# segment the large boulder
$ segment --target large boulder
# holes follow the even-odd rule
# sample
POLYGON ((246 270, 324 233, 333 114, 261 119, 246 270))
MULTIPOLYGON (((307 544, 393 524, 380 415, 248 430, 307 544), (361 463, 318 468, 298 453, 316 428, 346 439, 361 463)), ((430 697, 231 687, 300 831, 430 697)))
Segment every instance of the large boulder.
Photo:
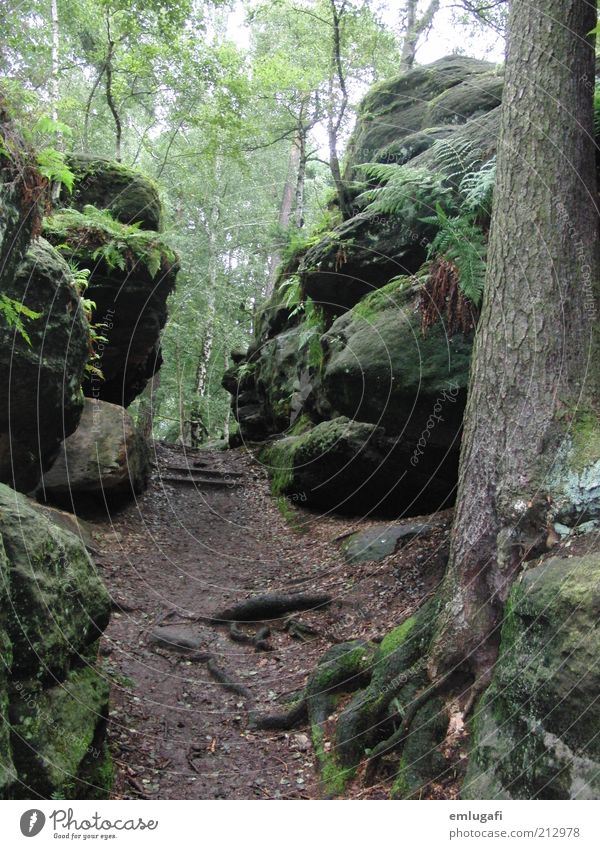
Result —
POLYGON ((160 353, 160 334, 167 318, 167 299, 174 286, 178 268, 176 255, 156 232, 130 227, 115 220, 108 214, 100 214, 95 208, 87 207, 83 214, 71 208, 60 211, 45 222, 44 232, 49 241, 58 246, 65 257, 79 268, 90 270, 89 284, 86 294, 95 304, 93 321, 100 326, 101 335, 108 340, 95 346, 99 356, 97 364, 103 377, 93 376, 84 383, 84 393, 90 397, 127 406, 143 391, 148 381, 160 367, 162 360, 160 353))
POLYGON ((366 298, 335 321, 321 340, 325 353, 319 396, 320 410, 327 417, 341 415, 384 427, 388 434, 401 435, 405 441, 417 442, 426 430, 428 450, 433 445, 457 451, 467 390, 473 335, 449 334, 442 319, 423 333, 419 305, 422 283, 404 278, 366 298), (426 424, 433 415, 433 426, 426 424))
POLYGON ((600 554, 591 553, 582 556, 552 559, 526 571, 514 585, 507 603, 499 656, 491 683, 475 713, 473 746, 462 792, 464 799, 600 799, 600 703, 598 696, 600 689, 600 633, 598 627, 600 612, 600 554))
POLYGON ((145 439, 138 433, 131 417, 123 407, 104 402, 86 399, 79 427, 62 445, 58 457, 43 479, 41 490, 46 498, 68 503, 83 495, 90 495, 105 498, 128 496, 141 493, 145 488, 149 474, 149 452, 145 439))
POLYGON ((24 492, 34 488, 42 473, 56 455, 60 444, 77 426, 83 406, 82 381, 89 354, 89 328, 71 272, 65 260, 41 237, 33 242, 12 278, 3 279, 3 293, 41 315, 33 320, 22 319, 27 338, 0 318, 0 368, 5 376, 0 391, 0 481, 7 482, 24 492))
POLYGON ((97 667, 97 642, 109 619, 110 600, 82 541, 74 534, 57 525, 28 498, 0 484, 0 645, 2 652, 0 680, 0 798, 30 798, 34 796, 69 798, 107 795, 110 778, 110 763, 104 739, 109 686, 97 667))
POLYGON ((63 195, 63 201, 81 211, 87 204, 101 210, 108 209, 115 219, 127 225, 140 224, 142 229, 158 231, 162 229, 162 207, 157 186, 149 177, 122 164, 111 160, 77 154, 69 157, 68 163, 75 176, 73 191, 72 195, 63 195))
POLYGON ((294 501, 323 510, 362 516, 375 512, 392 516, 434 512, 447 506, 453 500, 457 474, 458 454, 432 445, 419 456, 418 446, 397 438, 387 436, 383 428, 370 423, 356 421, 340 416, 311 427, 301 418, 289 435, 272 443, 260 456, 271 476, 274 495, 290 496, 294 501))
MULTIPOLYGON (((449 56, 425 66, 420 66, 373 86, 360 104, 356 126, 352 134, 347 150, 345 178, 348 182, 357 179, 357 165, 369 162, 393 162, 405 164, 407 152, 418 136, 428 129, 433 137, 445 137, 447 128, 452 129, 497 107, 500 103, 503 84, 503 71, 491 63, 462 56, 449 56)), ((420 143, 427 143, 423 135, 420 143)))

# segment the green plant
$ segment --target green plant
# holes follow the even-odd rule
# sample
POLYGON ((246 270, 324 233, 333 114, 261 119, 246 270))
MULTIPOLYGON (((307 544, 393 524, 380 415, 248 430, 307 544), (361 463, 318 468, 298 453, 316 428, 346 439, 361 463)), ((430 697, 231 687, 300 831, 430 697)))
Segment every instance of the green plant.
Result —
POLYGON ((467 172, 460 181, 459 192, 461 199, 461 208, 467 212, 472 214, 479 220, 488 221, 491 217, 492 200, 496 176, 496 157, 494 156, 481 166, 480 170, 467 172))
POLYGON ((451 188, 444 184, 443 175, 428 170, 398 166, 394 164, 369 163, 361 166, 369 178, 383 184, 374 188, 370 188, 359 196, 359 200, 368 201, 367 212, 374 214, 378 213, 396 215, 414 220, 421 218, 435 208, 436 204, 443 204, 450 211, 454 205, 451 188))
POLYGON ((102 259, 110 270, 117 268, 125 272, 129 263, 144 262, 152 279, 156 276, 164 261, 172 265, 175 261, 175 253, 153 232, 140 230, 140 224, 127 225, 115 220, 107 210, 100 210, 93 206, 85 205, 82 212, 72 209, 62 209, 44 221, 44 230, 58 249, 71 254, 81 247, 90 251, 93 260, 102 259))
POLYGON ((307 298, 302 305, 304 316, 298 343, 299 353, 307 348, 308 354, 308 364, 315 368, 320 368, 323 362, 323 351, 321 346, 320 339, 325 330, 325 322, 321 308, 315 304, 311 298, 307 298))
POLYGON ((23 319, 35 320, 40 318, 43 313, 34 311, 27 307, 22 303, 3 294, 0 294, 0 313, 4 318, 9 328, 14 327, 16 331, 24 340, 31 347, 31 340, 24 326, 23 319))
POLYGON ((480 305, 485 279, 485 270, 486 250, 484 230, 475 222, 475 215, 460 214, 449 217, 440 204, 436 204, 436 215, 421 219, 426 223, 434 225, 437 229, 437 234, 428 247, 428 258, 444 257, 454 265, 458 273, 459 287, 465 297, 476 306, 480 305))

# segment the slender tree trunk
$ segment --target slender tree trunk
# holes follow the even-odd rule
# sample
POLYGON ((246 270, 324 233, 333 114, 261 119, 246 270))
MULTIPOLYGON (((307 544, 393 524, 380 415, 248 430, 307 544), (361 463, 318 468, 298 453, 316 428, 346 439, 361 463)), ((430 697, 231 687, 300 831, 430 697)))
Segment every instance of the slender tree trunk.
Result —
POLYGON ((220 200, 217 190, 220 181, 221 167, 219 156, 215 162, 213 200, 206 223, 206 229, 208 245, 208 278, 206 317, 204 337, 196 369, 193 408, 191 418, 191 447, 197 447, 208 437, 209 432, 204 420, 206 413, 206 398, 208 390, 209 364, 213 350, 219 265, 220 259, 218 247, 218 229, 221 211, 220 206, 220 200))
POLYGON ((404 71, 409 70, 413 67, 420 38, 428 32, 439 9, 440 0, 432 0, 420 19, 417 14, 418 10, 419 0, 407 0, 404 9, 403 34, 400 61, 400 69, 404 71))
MULTIPOLYGON (((56 123, 58 120, 58 104, 60 96, 59 64, 60 58, 60 35, 58 9, 57 0, 51 0, 51 30, 52 34, 51 65, 50 92, 52 106, 51 111, 52 118, 56 123)), ((51 195, 52 199, 55 203, 60 195, 61 183, 57 181, 52 184, 51 195)), ((62 142, 61 134, 57 134, 57 147, 60 149, 62 142)))
POLYGON ((296 186, 295 195, 295 224, 298 229, 302 228, 304 224, 304 204, 305 182, 307 158, 306 149, 306 131, 303 126, 298 134, 297 143, 299 148, 296 186))
POLYGON ((115 44, 111 36, 110 19, 108 9, 107 11, 106 23, 107 33, 107 56, 105 66, 105 91, 107 103, 112 114, 115 127, 115 158, 119 163, 122 158, 122 125, 119 113, 114 99, 112 82, 113 70, 113 61, 115 44))
POLYGON ((346 4, 344 0, 337 7, 337 0, 330 0, 331 19, 332 25, 331 64, 328 97, 329 101, 327 126, 330 168, 336 190, 341 215, 345 220, 351 216, 345 184, 342 178, 341 169, 338 152, 339 133, 342 126, 348 103, 348 95, 346 87, 341 52, 341 25, 346 4), (340 94, 340 103, 336 103, 335 83, 336 79, 340 94))
MULTIPOLYGON (((278 219, 278 229, 283 233, 289 226, 293 209, 296 183, 300 160, 300 147, 297 136, 295 137, 291 148, 286 176, 286 180, 284 184, 278 219)), ((271 255, 269 265, 269 274, 264 296, 269 297, 273 292, 278 268, 281 262, 282 254, 281 247, 278 245, 271 255)))
POLYGON ((51 68, 50 91, 52 106, 52 117, 54 121, 58 120, 59 82, 59 60, 60 36, 58 10, 57 0, 51 0, 51 27, 52 37, 51 60, 51 68))
POLYGON ((157 371, 148 383, 141 396, 139 405, 136 425, 138 431, 145 439, 150 440, 152 437, 153 425, 154 419, 157 413, 156 398, 156 394, 160 385, 160 371, 157 371))
POLYGON ((596 21, 595 5, 580 0, 512 0, 498 164, 484 301, 475 346, 461 457, 458 500, 452 535, 450 561, 442 591, 446 603, 432 647, 430 673, 434 680, 456 668, 468 670, 482 687, 486 683, 497 654, 498 630, 509 587, 528 552, 541 551, 547 535, 549 472, 564 437, 569 418, 586 397, 593 347, 595 310, 588 305, 598 278, 598 226, 594 156, 592 95, 594 75, 593 39, 588 36, 596 21))

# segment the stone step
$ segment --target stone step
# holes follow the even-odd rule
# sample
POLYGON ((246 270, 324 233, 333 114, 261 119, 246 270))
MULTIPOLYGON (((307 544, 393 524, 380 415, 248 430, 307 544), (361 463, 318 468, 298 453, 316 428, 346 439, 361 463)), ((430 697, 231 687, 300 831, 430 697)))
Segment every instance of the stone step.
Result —
POLYGON ((160 472, 166 471, 188 476, 193 477, 197 475, 214 478, 223 478, 240 479, 244 477, 243 473, 231 471, 224 469, 210 469, 204 468, 198 469, 185 466, 166 465, 160 466, 153 464, 156 469, 160 472))
POLYGON ((204 478, 187 476, 161 475, 159 481, 172 484, 196 486, 198 488, 229 488, 243 485, 241 481, 210 478, 204 478))

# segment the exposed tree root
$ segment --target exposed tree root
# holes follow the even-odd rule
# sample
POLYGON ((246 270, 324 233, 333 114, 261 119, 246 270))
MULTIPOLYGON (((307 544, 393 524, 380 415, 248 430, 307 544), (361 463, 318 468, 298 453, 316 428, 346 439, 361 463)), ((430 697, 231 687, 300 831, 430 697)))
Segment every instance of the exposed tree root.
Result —
POLYGON ((188 638, 163 629, 158 629, 150 634, 149 640, 161 648, 176 652, 185 656, 188 661, 206 663, 207 669, 215 680, 227 690, 249 701, 252 699, 249 689, 235 681, 218 663, 216 658, 212 652, 197 649, 202 642, 197 638, 188 638))
POLYGON ((254 634, 250 634, 240 629, 238 622, 231 622, 229 628, 229 636, 233 641, 254 646, 256 650, 271 651, 272 647, 268 640, 272 631, 268 625, 261 628, 254 634))
POLYGON ((331 595, 320 593, 308 593, 280 594, 276 593, 253 597, 231 607, 215 613, 209 617, 197 617, 213 624, 231 622, 253 622, 264 621, 278 618, 282 615, 291 611, 323 608, 331 603, 332 599, 331 595))

